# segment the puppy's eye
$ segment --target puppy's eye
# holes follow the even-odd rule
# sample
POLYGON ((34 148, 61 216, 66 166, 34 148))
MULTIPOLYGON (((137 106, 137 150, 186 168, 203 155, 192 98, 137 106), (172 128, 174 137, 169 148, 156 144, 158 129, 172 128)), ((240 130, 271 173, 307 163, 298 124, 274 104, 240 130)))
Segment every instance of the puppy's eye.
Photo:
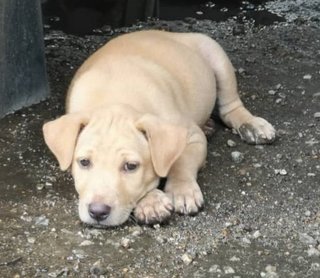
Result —
POLYGON ((79 158, 78 163, 81 168, 89 168, 91 166, 91 162, 90 159, 84 158, 80 159, 79 158))
POLYGON ((132 172, 136 170, 139 166, 139 163, 137 162, 126 162, 123 166, 123 171, 128 172, 132 172))

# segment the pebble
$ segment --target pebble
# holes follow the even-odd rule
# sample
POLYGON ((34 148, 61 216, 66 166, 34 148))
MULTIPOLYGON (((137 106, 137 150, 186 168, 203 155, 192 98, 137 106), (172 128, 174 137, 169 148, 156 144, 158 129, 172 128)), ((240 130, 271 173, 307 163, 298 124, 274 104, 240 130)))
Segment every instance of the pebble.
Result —
POLYGON ((320 112, 316 112, 315 114, 314 112, 314 118, 319 119, 320 119, 320 112))
POLYGON ((308 256, 311 257, 319 257, 320 255, 320 251, 312 246, 313 247, 310 247, 307 251, 308 256))
POLYGON ((78 249, 74 249, 73 251, 72 249, 72 253, 79 259, 83 259, 87 257, 88 255, 82 250, 78 249))
POLYGON ((233 140, 229 139, 228 141, 227 139, 227 145, 230 147, 235 147, 236 145, 236 144, 233 140))
POLYGON ((30 237, 27 239, 28 243, 33 244, 35 243, 36 239, 34 237, 30 237))
POLYGON ((79 246, 89 246, 94 244, 94 242, 89 240, 85 240, 81 242, 79 246))
POLYGON ((123 248, 127 249, 130 248, 130 239, 129 239, 125 237, 123 239, 122 237, 120 244, 123 248))
POLYGON ((241 74, 245 72, 246 71, 242 68, 239 68, 238 71, 239 74, 241 74))
POLYGON ((35 219, 35 224, 37 225, 48 226, 49 224, 49 219, 45 218, 47 217, 43 215, 40 216, 35 218, 34 221, 35 219))
POLYGON ((261 272, 260 275, 261 277, 268 278, 279 278, 279 276, 276 272, 276 267, 274 266, 269 265, 265 268, 266 272, 261 272))
POLYGON ((303 76, 303 79, 306 80, 310 80, 312 77, 312 75, 308 74, 307 74, 303 76))
POLYGON ((45 185, 45 187, 52 187, 54 185, 50 182, 46 182, 45 185))
POLYGON ((224 268, 223 266, 224 273, 227 274, 234 274, 235 272, 235 270, 230 266, 225 266, 224 268))
POLYGON ((161 228, 160 224, 156 224, 154 225, 153 226, 153 227, 155 230, 159 230, 161 228))
POLYGON ((269 90, 268 93, 270 95, 275 95, 276 93, 276 91, 274 90, 269 90))
POLYGON ((253 238, 257 239, 258 238, 262 235, 261 234, 259 230, 258 230, 254 232, 252 236, 253 236, 253 238))
POLYGON ((219 265, 214 264, 216 265, 211 266, 209 270, 209 273, 221 273, 222 272, 219 266, 219 265))
POLYGON ((233 151, 231 154, 231 155, 233 162, 237 163, 241 163, 244 159, 244 157, 243 153, 242 153, 238 151, 233 151))
POLYGON ((193 260, 191 256, 187 253, 184 253, 181 257, 181 259, 185 265, 189 265, 192 261, 193 260))
POLYGON ((130 230, 132 234, 132 236, 136 237, 142 235, 143 233, 143 231, 141 227, 139 226, 135 226, 137 227, 134 227, 131 229, 130 230))
POLYGON ((234 256, 229 259, 229 260, 233 262, 237 262, 241 260, 239 259, 241 258, 234 256))
POLYGON ((310 217, 311 215, 311 211, 307 210, 305 213, 305 216, 310 217))
POLYGON ((282 85, 280 83, 275 86, 276 90, 278 90, 282 88, 282 85))
POLYGON ((284 176, 288 174, 286 170, 284 169, 275 169, 275 174, 279 174, 283 176, 284 176))
POLYGON ((37 184, 36 189, 37 187, 37 190, 41 191, 42 190, 46 187, 45 186, 42 182, 41 184, 37 184))

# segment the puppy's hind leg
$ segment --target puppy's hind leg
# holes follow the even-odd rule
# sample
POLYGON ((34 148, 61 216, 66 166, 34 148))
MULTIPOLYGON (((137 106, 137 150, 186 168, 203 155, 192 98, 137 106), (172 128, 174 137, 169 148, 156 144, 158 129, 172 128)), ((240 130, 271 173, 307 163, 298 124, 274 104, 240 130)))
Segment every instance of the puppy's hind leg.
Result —
POLYGON ((273 142, 275 138, 275 130, 269 122, 262 118, 254 116, 245 108, 238 94, 236 78, 232 64, 226 54, 218 43, 208 37, 203 36, 199 43, 198 47, 205 58, 213 69, 217 83, 217 94, 220 116, 224 123, 228 126, 235 129, 244 141, 251 144, 264 144, 273 142))

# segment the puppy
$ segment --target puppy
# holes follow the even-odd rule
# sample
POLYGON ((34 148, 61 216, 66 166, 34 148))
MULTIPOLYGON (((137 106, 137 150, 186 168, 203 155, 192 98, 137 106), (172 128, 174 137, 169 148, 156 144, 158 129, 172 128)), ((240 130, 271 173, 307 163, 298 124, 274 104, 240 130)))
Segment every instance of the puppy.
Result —
POLYGON ((79 214, 82 221, 94 225, 114 226, 124 223, 133 211, 136 219, 143 223, 161 222, 170 216, 173 211, 184 214, 195 214, 202 207, 204 200, 197 181, 197 173, 206 159, 207 145, 206 138, 202 129, 209 118, 217 97, 220 117, 226 125, 236 130, 243 140, 251 144, 271 143, 275 137, 275 130, 266 120, 254 116, 245 108, 238 95, 234 70, 225 52, 215 41, 205 35, 193 33, 172 33, 161 31, 141 31, 120 36, 112 40, 87 59, 77 72, 70 86, 67 97, 67 113, 59 118, 44 124, 43 131, 46 144, 58 160, 61 170, 71 168, 79 198, 79 214), (157 189, 160 177, 168 178, 163 192, 157 189))

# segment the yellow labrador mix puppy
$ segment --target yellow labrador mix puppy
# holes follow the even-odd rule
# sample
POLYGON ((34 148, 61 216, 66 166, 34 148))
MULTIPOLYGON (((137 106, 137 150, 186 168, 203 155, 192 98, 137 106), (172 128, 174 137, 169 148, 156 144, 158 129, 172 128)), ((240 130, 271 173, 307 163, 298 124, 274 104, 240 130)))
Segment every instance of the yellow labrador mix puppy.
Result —
POLYGON ((257 144, 273 142, 276 130, 266 120, 252 115, 243 105, 238 95, 235 74, 231 63, 222 48, 213 40, 205 35, 192 33, 172 33, 161 31, 142 31, 120 36, 112 40, 96 52, 80 67, 71 84, 67 98, 67 114, 44 125, 43 129, 45 141, 57 159, 62 170, 71 167, 76 189, 79 195, 79 214, 82 221, 89 224, 110 226, 119 225, 128 219, 132 210, 137 220, 144 223, 161 222, 170 216, 173 211, 185 214, 196 214, 203 204, 203 196, 197 182, 197 172, 206 159, 207 143, 203 129, 210 116, 217 97, 221 119, 226 125, 237 130, 242 139, 250 143, 257 144), (157 189, 160 177, 168 177, 164 191, 157 189))

